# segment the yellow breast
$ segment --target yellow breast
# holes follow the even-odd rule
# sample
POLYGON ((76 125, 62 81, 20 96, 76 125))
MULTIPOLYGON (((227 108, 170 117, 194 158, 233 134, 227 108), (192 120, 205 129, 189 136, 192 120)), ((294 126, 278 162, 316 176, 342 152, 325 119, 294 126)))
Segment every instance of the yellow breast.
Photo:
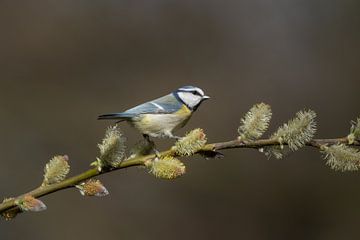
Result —
POLYGON ((143 133, 151 135, 149 136, 163 135, 168 132, 171 132, 177 129, 183 127, 187 123, 191 116, 192 112, 184 104, 178 111, 173 113, 167 114, 143 114, 138 120, 133 122, 134 127, 138 129, 143 133))
POLYGON ((182 105, 182 106, 175 114, 179 115, 180 116, 184 116, 185 118, 190 117, 192 112, 191 111, 186 105, 182 105))

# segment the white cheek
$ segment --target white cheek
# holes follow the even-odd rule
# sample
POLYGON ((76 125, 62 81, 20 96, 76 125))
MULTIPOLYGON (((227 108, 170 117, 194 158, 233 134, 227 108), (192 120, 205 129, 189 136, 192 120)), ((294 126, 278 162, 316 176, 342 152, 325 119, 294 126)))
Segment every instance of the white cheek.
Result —
POLYGON ((202 96, 197 96, 191 93, 184 92, 180 92, 178 93, 179 97, 183 100, 183 102, 187 104, 188 106, 193 107, 197 106, 200 102, 202 98, 200 97, 202 96))

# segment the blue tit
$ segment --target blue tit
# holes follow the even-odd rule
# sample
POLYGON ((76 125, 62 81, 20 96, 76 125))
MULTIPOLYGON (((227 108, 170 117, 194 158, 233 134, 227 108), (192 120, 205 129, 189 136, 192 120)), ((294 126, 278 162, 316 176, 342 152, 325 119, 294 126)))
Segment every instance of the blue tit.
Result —
POLYGON ((119 122, 126 121, 135 128, 149 141, 149 137, 161 137, 174 138, 178 139, 179 137, 173 135, 173 131, 174 131, 184 126, 203 101, 210 98, 204 94, 203 90, 197 87, 191 86, 184 86, 167 95, 142 104, 123 112, 100 115, 97 119, 111 119, 116 120, 119 122))

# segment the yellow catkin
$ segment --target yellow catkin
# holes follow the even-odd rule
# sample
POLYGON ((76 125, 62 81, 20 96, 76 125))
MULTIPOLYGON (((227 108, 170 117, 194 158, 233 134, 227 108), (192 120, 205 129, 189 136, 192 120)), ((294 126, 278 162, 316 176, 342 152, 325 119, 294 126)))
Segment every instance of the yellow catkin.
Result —
POLYGON ((206 136, 203 130, 199 128, 198 128, 191 131, 184 137, 175 143, 174 149, 179 156, 190 156, 194 154, 198 151, 202 149, 203 145, 204 147, 207 141, 206 136))
POLYGON ((185 174, 186 169, 184 164, 179 160, 173 157, 167 156, 165 157, 160 159, 156 159, 152 161, 147 162, 146 165, 149 169, 149 172, 153 174, 155 177, 165 179, 174 179, 179 177, 185 174))

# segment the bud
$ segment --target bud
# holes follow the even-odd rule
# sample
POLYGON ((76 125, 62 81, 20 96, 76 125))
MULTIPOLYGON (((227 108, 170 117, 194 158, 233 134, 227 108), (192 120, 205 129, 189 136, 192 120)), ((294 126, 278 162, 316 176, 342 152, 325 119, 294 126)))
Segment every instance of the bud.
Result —
MULTIPOLYGON (((7 221, 14 219, 17 215, 18 211, 16 208, 11 208, 13 209, 10 209, 6 211, 1 213, 1 216, 7 221)), ((5 198, 3 201, 3 203, 13 200, 15 199, 13 198, 5 198)))
POLYGON ((26 195, 16 200, 15 199, 15 204, 23 211, 29 211, 38 212, 43 211, 47 209, 46 205, 41 201, 40 200, 35 198, 30 195, 26 195))
POLYGON ((204 147, 207 141, 206 136, 202 129, 198 128, 193 130, 186 134, 187 135, 176 142, 174 147, 173 148, 178 155, 181 156, 190 156, 194 154, 200 150, 204 147))
POLYGON ((109 193, 108 191, 99 180, 91 179, 90 179, 85 182, 81 183, 81 184, 76 186, 79 190, 82 195, 85 196, 91 196, 102 197, 108 195, 109 193))
POLYGON ((69 167, 68 161, 69 159, 67 155, 63 155, 65 156, 56 156, 51 159, 46 165, 44 169, 44 179, 42 185, 42 186, 49 185, 60 182, 65 179, 70 170, 70 165, 69 167))
POLYGON ((1 214, 2 217, 7 221, 9 221, 13 219, 17 216, 18 210, 19 209, 13 208, 15 209, 11 209, 6 211, 2 213, 1 214))
POLYGON ((167 156, 164 157, 159 159, 157 157, 155 160, 151 161, 146 161, 145 166, 149 168, 149 172, 153 174, 155 177, 165 179, 174 179, 179 177, 185 174, 185 165, 179 160, 173 157, 167 156))

